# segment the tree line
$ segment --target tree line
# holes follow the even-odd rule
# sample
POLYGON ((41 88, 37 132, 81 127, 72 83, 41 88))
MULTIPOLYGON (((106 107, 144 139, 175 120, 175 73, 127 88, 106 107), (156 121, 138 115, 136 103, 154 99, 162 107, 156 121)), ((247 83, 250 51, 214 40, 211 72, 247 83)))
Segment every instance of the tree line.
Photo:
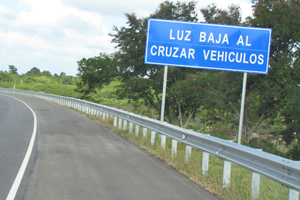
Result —
POLYGON ((50 71, 45 71, 47 70, 41 71, 36 67, 34 67, 28 71, 24 74, 18 74, 18 68, 13 65, 9 65, 8 67, 8 71, 0 71, 0 82, 16 83, 17 84, 25 83, 25 84, 38 82, 39 83, 49 83, 56 82, 60 84, 67 85, 71 85, 76 84, 77 80, 77 77, 69 76, 65 74, 67 73, 61 72, 59 76, 56 72, 53 76, 50 71))

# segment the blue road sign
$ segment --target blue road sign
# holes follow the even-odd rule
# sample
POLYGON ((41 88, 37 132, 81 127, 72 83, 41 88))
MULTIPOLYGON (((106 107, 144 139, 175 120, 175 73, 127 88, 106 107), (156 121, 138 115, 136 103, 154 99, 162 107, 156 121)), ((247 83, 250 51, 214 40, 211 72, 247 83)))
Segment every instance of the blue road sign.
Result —
POLYGON ((219 70, 242 72, 251 73, 268 74, 269 58, 272 29, 221 25, 188 22, 154 19, 149 18, 148 23, 147 36, 145 54, 145 64, 163 65, 183 67, 219 70))

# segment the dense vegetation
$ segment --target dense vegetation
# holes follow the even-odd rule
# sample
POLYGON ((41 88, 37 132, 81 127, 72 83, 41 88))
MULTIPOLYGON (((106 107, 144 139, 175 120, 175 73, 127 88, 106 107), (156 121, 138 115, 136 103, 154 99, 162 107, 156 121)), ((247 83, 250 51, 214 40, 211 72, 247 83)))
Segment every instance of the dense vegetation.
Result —
POLYGON ((29 90, 33 91, 49 93, 59 95, 74 97, 80 97, 80 94, 77 92, 75 92, 76 86, 78 79, 77 77, 68 76, 63 72, 59 75, 56 74, 52 75, 49 71, 45 71, 41 72, 38 68, 34 67, 25 74, 19 75, 15 66, 9 65, 9 71, 0 71, 0 87, 4 87, 25 90, 29 90))
MULTIPOLYGON (((269 75, 248 74, 242 137, 243 144, 250 146, 293 159, 300 160, 300 111, 297 102, 300 91, 297 86, 300 81, 300 23, 298 13, 300 13, 300 4, 291 0, 253 0, 253 16, 242 22, 240 6, 232 5, 225 10, 220 9, 214 4, 200 10, 206 22, 210 23, 272 28, 272 36, 269 75), (287 148, 291 150, 286 155, 287 148)), ((122 27, 115 27, 111 34, 112 42, 116 44, 117 51, 112 54, 102 53, 94 57, 81 59, 78 63, 78 77, 67 76, 63 73, 56 75, 46 71, 40 72, 37 68, 33 68, 24 75, 17 75, 17 69, 13 66, 9 65, 9 72, 0 72, 1 87, 13 87, 19 89, 27 89, 77 97, 115 106, 119 106, 130 111, 137 112, 144 110, 143 114, 159 119, 164 68, 161 66, 144 64, 144 58, 147 23, 147 18, 138 18, 133 14, 125 14, 128 23, 122 27), (102 97, 113 98, 113 103, 102 97), (105 91, 109 87, 109 92, 105 91)), ((235 140, 238 132, 243 73, 188 69, 190 68, 169 67, 168 74, 165 120, 183 127, 210 134, 219 137, 235 140)), ((155 18, 199 22, 197 14, 196 2, 185 3, 165 1, 159 5, 158 9, 148 17, 155 18)))

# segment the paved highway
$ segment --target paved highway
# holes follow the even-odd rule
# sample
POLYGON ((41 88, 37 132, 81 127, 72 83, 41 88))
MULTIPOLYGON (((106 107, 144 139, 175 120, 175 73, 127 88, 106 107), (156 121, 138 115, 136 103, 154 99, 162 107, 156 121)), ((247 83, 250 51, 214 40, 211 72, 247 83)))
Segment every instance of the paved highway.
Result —
MULTIPOLYGON (((128 200, 140 199, 144 200, 151 199, 216 199, 218 198, 203 189, 175 170, 168 166, 162 161, 150 155, 144 150, 105 127, 75 111, 52 103, 32 98, 9 94, 27 103, 35 112, 38 124, 37 135, 31 156, 23 178, 15 199, 36 200, 58 199, 73 200, 91 199, 128 200)), ((4 179, 12 168, 16 168, 13 173, 17 172, 29 142, 32 133, 33 119, 29 110, 21 103, 4 96, 0 92, 0 185, 0 200, 4 199, 14 178, 4 179), (7 153, 2 153, 2 148, 8 148, 7 153), (9 186, 2 187, 3 182, 9 186), (25 146, 14 154, 21 146, 25 146), (6 161, 10 158, 14 161, 6 161), (9 167, 1 167, 5 165, 9 167)))
POLYGON ((26 152, 28 148, 29 143, 33 130, 33 116, 30 110, 22 103, 14 99, 6 97, 7 96, 0 95, 0 199, 6 199, 6 198, 15 179, 23 160, 26 152))

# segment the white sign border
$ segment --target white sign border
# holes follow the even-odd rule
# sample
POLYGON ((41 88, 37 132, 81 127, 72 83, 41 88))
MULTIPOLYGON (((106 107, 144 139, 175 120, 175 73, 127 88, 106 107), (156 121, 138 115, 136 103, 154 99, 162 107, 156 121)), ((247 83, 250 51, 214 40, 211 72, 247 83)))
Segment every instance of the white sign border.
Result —
POLYGON ((238 72, 251 73, 264 74, 268 74, 269 64, 270 51, 271 47, 272 31, 270 28, 250 27, 241 26, 225 25, 216 24, 212 24, 197 22, 175 21, 177 20, 167 20, 151 18, 148 18, 147 31, 146 41, 145 52, 145 58, 144 60, 145 64, 160 65, 164 65, 176 67, 181 67, 199 69, 207 69, 212 70, 229 71, 238 72), (148 38, 150 29, 151 21, 159 21, 169 23, 177 23, 199 25, 211 26, 226 27, 237 29, 251 29, 268 31, 270 32, 269 37, 268 55, 267 60, 266 66, 266 71, 262 72, 262 71, 245 70, 233 69, 226 68, 208 67, 200 66, 186 65, 182 65, 176 64, 176 65, 168 63, 164 63, 152 62, 147 61, 148 49, 148 42, 149 42, 148 38))

